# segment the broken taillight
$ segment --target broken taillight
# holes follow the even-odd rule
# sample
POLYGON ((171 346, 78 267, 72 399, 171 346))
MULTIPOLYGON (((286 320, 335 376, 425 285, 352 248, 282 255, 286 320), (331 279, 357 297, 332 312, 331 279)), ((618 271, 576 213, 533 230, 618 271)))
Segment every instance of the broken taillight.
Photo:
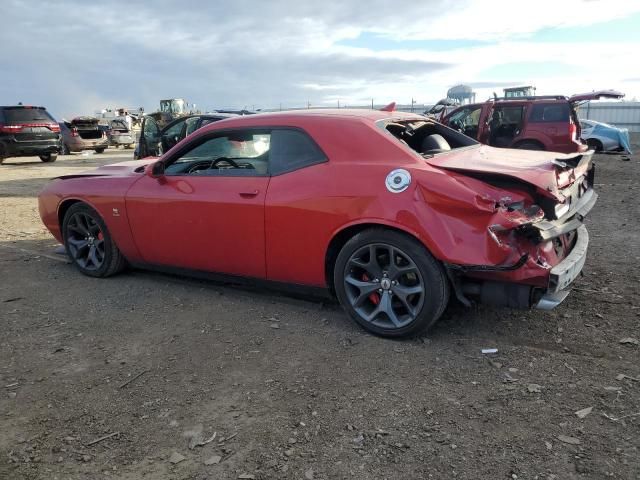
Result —
POLYGON ((569 133, 571 140, 575 140, 577 136, 577 125, 571 122, 569 124, 569 133))
POLYGON ((71 136, 76 137, 79 135, 78 130, 76 127, 74 127, 70 129, 71 133, 71 136))

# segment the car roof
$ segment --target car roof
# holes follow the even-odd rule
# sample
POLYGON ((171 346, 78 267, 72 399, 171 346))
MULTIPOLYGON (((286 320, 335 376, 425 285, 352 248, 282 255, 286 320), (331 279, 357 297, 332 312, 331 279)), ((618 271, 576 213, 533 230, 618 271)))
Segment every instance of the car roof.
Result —
POLYGON ((392 112, 366 109, 305 109, 303 110, 289 110, 274 112, 265 112, 254 115, 238 116, 233 119, 235 121, 241 121, 244 123, 250 123, 258 120, 263 124, 268 119, 274 119, 279 123, 286 121, 299 119, 322 118, 363 119, 372 121, 376 121, 388 119, 403 120, 429 120, 420 114, 396 111, 392 112))

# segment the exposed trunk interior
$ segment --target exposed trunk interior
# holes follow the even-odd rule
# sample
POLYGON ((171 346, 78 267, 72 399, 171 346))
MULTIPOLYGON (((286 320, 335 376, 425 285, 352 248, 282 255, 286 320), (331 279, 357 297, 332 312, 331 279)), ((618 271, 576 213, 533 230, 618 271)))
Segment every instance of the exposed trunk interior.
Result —
POLYGON ((92 129, 85 129, 80 127, 79 126, 77 130, 79 135, 82 139, 98 139, 102 137, 102 131, 101 131, 96 127, 92 129))
POLYGON ((68 127, 76 130, 81 138, 87 140, 93 140, 101 138, 103 134, 98 125, 98 119, 90 117, 80 117, 73 120, 67 124, 68 127))
POLYGON ((475 140, 438 123, 427 121, 397 121, 389 122, 384 125, 385 129, 402 142, 417 152, 422 155, 431 155, 477 144, 475 140))

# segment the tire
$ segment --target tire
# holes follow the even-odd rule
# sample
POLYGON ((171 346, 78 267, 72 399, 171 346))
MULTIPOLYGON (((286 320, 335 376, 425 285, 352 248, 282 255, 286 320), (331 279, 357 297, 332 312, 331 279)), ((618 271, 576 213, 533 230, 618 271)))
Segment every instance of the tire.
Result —
POLYGON ((587 139, 586 142, 588 146, 589 149, 592 149, 596 151, 594 152, 602 152, 603 150, 603 146, 601 142, 599 140, 595 139, 587 139))
POLYGON ((95 210, 83 203, 76 203, 69 208, 64 217, 62 228, 65 249, 72 262, 81 273, 94 277, 109 277, 123 270, 126 264, 126 260, 113 240, 103 220, 95 210))
POLYGON ((520 143, 515 147, 519 149, 531 150, 542 151, 546 150, 544 146, 538 142, 532 141, 525 141, 520 143))
POLYGON ((48 163, 55 162, 57 158, 58 154, 56 153, 47 153, 49 154, 39 155, 39 157, 42 162, 48 163))
POLYGON ((70 150, 67 144, 63 143, 62 143, 60 151, 60 155, 68 155, 70 154, 70 150))
POLYGON ((105 150, 105 148, 96 148, 95 150, 96 154, 102 154, 105 150))
POLYGON ((449 283, 442 266, 421 243, 405 234, 381 228, 362 231, 350 239, 339 252, 334 269, 334 286, 339 301, 348 314, 364 329, 376 335, 391 338, 414 336, 432 327, 442 314, 449 301, 449 283), (371 251, 375 252, 373 263, 371 251), (394 259, 391 265, 390 256, 394 259))

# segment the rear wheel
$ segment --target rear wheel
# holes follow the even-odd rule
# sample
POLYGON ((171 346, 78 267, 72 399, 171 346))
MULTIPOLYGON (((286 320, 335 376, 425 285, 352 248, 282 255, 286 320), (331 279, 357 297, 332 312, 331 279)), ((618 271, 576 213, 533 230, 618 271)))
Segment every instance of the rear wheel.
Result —
POLYGON ((67 144, 63 143, 62 143, 60 151, 60 155, 68 155, 70 154, 70 150, 67 144))
POLYGON ((105 150, 105 148, 96 148, 95 151, 97 154, 100 154, 104 152, 105 150))
POLYGON ((337 296, 343 307, 356 322, 370 332, 384 337, 398 337, 416 335, 433 325, 444 311, 449 299, 449 285, 443 268, 419 242, 401 233, 382 229, 371 229, 359 233, 347 242, 338 255, 334 272, 334 284, 337 296))
POLYGON ((49 153, 47 154, 39 155, 39 157, 41 160, 41 161, 46 163, 55 162, 57 158, 58 154, 54 153, 49 153))
POLYGON ((95 210, 83 203, 76 203, 69 208, 65 215, 62 228, 65 247, 67 254, 77 268, 85 275, 96 277, 106 277, 116 274, 124 268, 125 260, 112 238, 103 220, 95 210))
POLYGON ((603 150, 603 146, 601 142, 599 140, 595 139, 587 139, 587 144, 589 149, 591 150, 595 150, 595 152, 602 152, 603 150))
POLYGON ((541 143, 533 141, 525 141, 518 144, 517 144, 516 148, 520 149, 531 150, 536 150, 541 151, 545 150, 545 147, 541 143))

